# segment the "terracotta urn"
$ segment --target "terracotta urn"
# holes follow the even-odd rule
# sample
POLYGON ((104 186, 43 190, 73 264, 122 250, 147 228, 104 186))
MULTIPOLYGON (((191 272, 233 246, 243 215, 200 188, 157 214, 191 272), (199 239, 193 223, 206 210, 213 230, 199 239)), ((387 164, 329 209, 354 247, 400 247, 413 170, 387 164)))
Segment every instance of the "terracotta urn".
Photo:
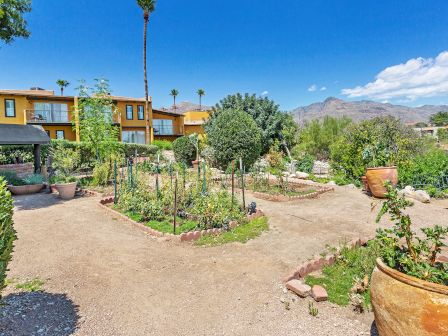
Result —
POLYGON ((376 325, 380 336, 435 336, 448 335, 448 286, 432 283, 410 276, 388 267, 378 258, 376 267, 373 272, 371 282, 371 299, 374 312, 376 325))
POLYGON ((74 198, 76 190, 77 182, 72 182, 74 183, 55 184, 55 188, 56 188, 58 192, 60 197, 65 200, 68 200, 74 198))
POLYGON ((398 182, 398 172, 397 167, 393 166, 394 167, 384 167, 368 168, 366 173, 366 177, 369 189, 373 195, 378 198, 384 198, 387 191, 384 185, 386 181, 390 181, 395 188, 398 182))
POLYGON ((42 184, 36 184, 32 185, 26 185, 18 186, 8 185, 8 189, 10 190, 12 194, 17 195, 23 195, 36 193, 42 190, 42 189, 44 185, 42 184))
POLYGON ((365 192, 370 193, 370 190, 368 182, 366 176, 362 176, 361 179, 363 186, 365 192))

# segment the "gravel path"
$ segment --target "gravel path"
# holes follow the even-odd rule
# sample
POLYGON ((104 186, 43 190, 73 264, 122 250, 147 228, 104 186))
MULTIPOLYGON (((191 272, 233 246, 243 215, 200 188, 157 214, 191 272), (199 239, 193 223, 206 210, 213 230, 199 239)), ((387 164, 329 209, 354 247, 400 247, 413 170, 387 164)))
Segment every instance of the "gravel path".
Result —
MULTIPOLYGON (((271 231, 245 245, 233 244, 211 248, 206 248, 155 239, 146 235, 107 213, 96 204, 97 198, 89 197, 63 202, 51 195, 41 194, 16 198, 15 222, 19 237, 8 277, 22 281, 38 277, 45 281, 43 293, 20 293, 11 285, 4 293, 6 304, 0 311, 0 335, 259 335, 375 335, 372 314, 357 315, 348 308, 340 308, 328 303, 315 304, 319 310, 318 318, 308 315, 308 301, 298 299, 284 291, 281 279, 301 262, 322 251, 326 244, 337 245, 339 241, 374 233, 376 226, 370 208, 371 200, 356 190, 337 188, 335 192, 322 195, 319 199, 280 203, 275 203, 257 200, 258 205, 269 215, 271 231)), ((429 218, 435 223, 446 224, 446 209, 442 206, 417 204, 411 211, 420 226, 429 218)))

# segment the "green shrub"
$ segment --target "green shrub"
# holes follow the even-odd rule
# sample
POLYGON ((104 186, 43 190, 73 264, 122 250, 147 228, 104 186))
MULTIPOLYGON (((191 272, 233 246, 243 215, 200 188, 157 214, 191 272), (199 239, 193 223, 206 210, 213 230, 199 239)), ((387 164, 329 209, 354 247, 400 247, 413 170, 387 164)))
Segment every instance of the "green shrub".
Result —
POLYGON ((292 149, 292 156, 296 159, 304 154, 308 154, 318 158, 320 160, 327 160, 330 156, 330 146, 340 138, 345 128, 351 123, 350 119, 345 117, 337 118, 326 116, 323 121, 318 120, 316 119, 306 123, 299 133, 299 144, 292 149))
POLYGON ((255 122, 248 113, 237 110, 226 110, 219 113, 213 123, 207 129, 207 137, 209 144, 213 147, 216 160, 220 168, 225 169, 234 160, 242 159, 246 167, 250 168, 259 157, 262 149, 261 141, 262 137, 261 133, 255 122))
POLYGON ((33 152, 33 145, 7 145, 5 146, 0 146, 0 164, 6 164, 27 163, 32 163, 34 159, 33 152))
POLYGON ((172 150, 173 148, 173 144, 171 141, 163 140, 154 140, 152 144, 153 145, 158 147, 158 149, 163 150, 172 150))
POLYGON ((150 156, 156 154, 159 148, 157 146, 153 145, 138 144, 124 143, 120 142, 122 143, 119 143, 119 148, 122 153, 127 157, 135 156, 136 152, 138 156, 145 156, 143 157, 150 156))
POLYGON ((10 171, 0 171, 0 177, 4 177, 3 178, 8 184, 16 186, 22 185, 24 184, 21 178, 18 177, 16 172, 10 171))
POLYGON ((349 180, 357 180, 365 174, 366 168, 370 167, 396 165, 401 166, 412 160, 414 156, 423 151, 422 141, 412 129, 407 127, 398 120, 392 117, 377 117, 372 119, 349 125, 344 132, 343 136, 331 146, 331 163, 333 171, 336 175, 340 175, 344 176, 349 180))
POLYGON ((306 153, 299 155, 294 155, 294 159, 298 160, 297 161, 297 166, 296 164, 297 171, 304 172, 309 174, 312 173, 312 172, 316 158, 313 155, 306 153))
POLYGON ((437 138, 438 136, 439 141, 444 142, 448 142, 448 129, 444 129, 438 129, 437 134, 437 138))
POLYGON ((413 159, 405 162, 399 166, 399 183, 402 188, 409 185, 419 188, 424 184, 429 188, 433 197, 437 192, 437 190, 441 190, 447 187, 442 184, 442 176, 448 176, 448 155, 445 151, 438 149, 434 149, 423 154, 415 156, 413 159))
POLYGON ((24 178, 23 179, 24 183, 27 185, 42 184, 44 181, 44 179, 42 175, 38 174, 33 174, 28 176, 24 178))
POLYGON ((5 284, 7 268, 8 264, 11 259, 11 256, 13 248, 13 244, 16 238, 16 233, 13 226, 13 200, 9 191, 7 190, 6 183, 2 177, 0 177, 0 247, 0 292, 5 288, 5 284))
POLYGON ((186 165, 190 166, 192 162, 196 159, 196 148, 188 136, 184 136, 177 139, 173 142, 173 149, 175 158, 177 162, 186 164, 186 165))
POLYGON ((92 182, 94 186, 107 186, 112 177, 113 169, 112 171, 111 163, 109 162, 104 162, 106 163, 99 164, 94 168, 93 173, 93 180, 92 182))

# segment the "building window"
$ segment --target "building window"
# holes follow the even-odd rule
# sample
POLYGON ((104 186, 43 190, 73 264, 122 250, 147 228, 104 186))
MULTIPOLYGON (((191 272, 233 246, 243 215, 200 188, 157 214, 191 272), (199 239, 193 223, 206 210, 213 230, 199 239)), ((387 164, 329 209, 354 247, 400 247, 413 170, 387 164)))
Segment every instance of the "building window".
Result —
POLYGON ((145 144, 145 131, 122 131, 122 142, 128 143, 145 144))
POLYGON ((13 99, 5 99, 5 113, 6 117, 15 117, 16 115, 15 104, 15 100, 13 99))
POLYGON ((173 120, 169 119, 154 119, 153 122, 154 134, 157 135, 173 135, 174 133, 173 124, 173 120))
POLYGON ((65 137, 64 130, 56 130, 56 139, 65 139, 65 137))
POLYGON ((133 120, 133 106, 131 105, 126 105, 126 119, 129 120, 133 120))
POLYGON ((140 105, 138 107, 138 120, 144 120, 144 106, 140 105))

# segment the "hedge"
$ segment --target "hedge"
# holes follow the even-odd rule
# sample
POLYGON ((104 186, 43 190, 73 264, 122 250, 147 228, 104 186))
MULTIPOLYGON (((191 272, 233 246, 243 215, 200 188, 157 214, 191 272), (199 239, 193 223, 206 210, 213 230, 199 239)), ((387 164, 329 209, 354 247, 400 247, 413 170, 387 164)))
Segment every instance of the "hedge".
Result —
POLYGON ((173 149, 175 158, 178 163, 183 163, 189 166, 193 163, 191 162, 196 159, 196 148, 188 136, 184 136, 177 139, 173 142, 173 149))
POLYGON ((11 255, 12 253, 14 240, 16 239, 16 233, 13 226, 13 200, 9 191, 7 190, 6 183, 2 177, 0 177, 0 249, 0 291, 5 288, 6 273, 8 264, 11 259, 11 255))

